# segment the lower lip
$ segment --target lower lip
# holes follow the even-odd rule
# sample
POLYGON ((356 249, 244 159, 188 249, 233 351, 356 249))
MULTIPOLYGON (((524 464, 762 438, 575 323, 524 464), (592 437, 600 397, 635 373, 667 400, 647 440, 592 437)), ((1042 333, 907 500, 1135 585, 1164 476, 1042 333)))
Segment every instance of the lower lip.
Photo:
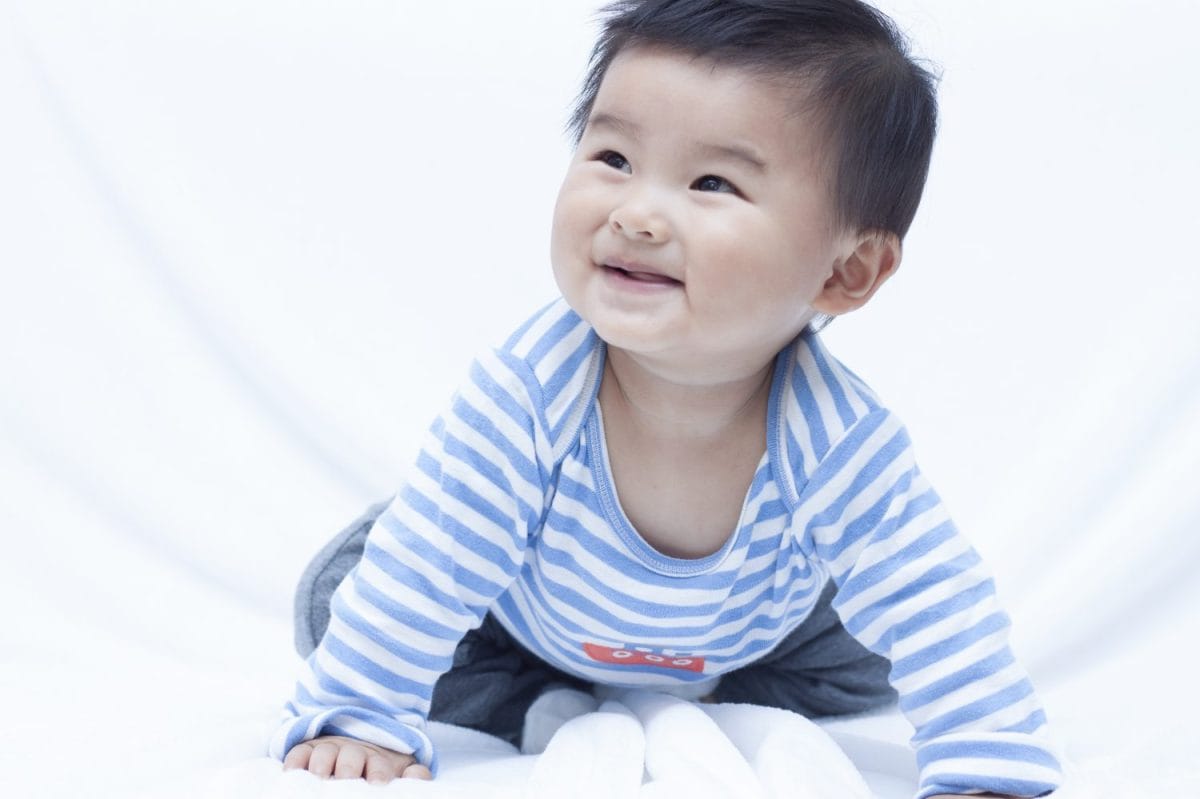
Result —
POLYGON ((645 293, 657 293, 680 288, 683 284, 679 281, 664 277, 657 276, 644 278, 632 276, 628 273, 611 267, 603 266, 601 268, 608 282, 613 285, 627 291, 633 291, 645 293))

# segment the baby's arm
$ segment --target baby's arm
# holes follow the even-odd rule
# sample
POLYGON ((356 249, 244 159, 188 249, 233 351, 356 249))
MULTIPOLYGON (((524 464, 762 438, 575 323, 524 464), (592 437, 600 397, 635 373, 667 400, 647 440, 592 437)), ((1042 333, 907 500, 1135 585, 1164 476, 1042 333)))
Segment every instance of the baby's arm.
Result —
POLYGON ((322 736, 299 744, 290 750, 284 760, 284 770, 306 770, 321 778, 353 779, 362 778, 373 784, 386 783, 397 777, 432 780, 432 775, 427 767, 417 762, 413 755, 400 753, 354 739, 338 736, 322 736))
POLYGON ((407 775, 413 760, 423 765, 430 776, 437 773, 436 753, 425 729, 436 680, 451 667, 456 646, 468 630, 478 625, 495 599, 509 587, 522 565, 527 538, 539 518, 544 498, 535 416, 536 410, 520 375, 498 358, 480 359, 450 408, 432 427, 409 479, 369 532, 362 559, 333 594, 328 630, 303 669, 285 719, 270 743, 270 755, 313 773, 340 776, 343 771, 364 775, 384 758, 389 775, 407 775), (319 737, 327 740, 309 747, 302 745, 319 737))
POLYGON ((802 499, 817 509, 808 522, 801 545, 824 561, 839 590, 832 604, 850 634, 892 662, 890 680, 899 693, 899 707, 914 725, 922 799, 982 791, 1001 796, 1039 796, 1054 790, 1061 781, 1061 766, 1045 733, 1045 716, 1028 678, 1007 645, 1008 618, 996 601, 993 582, 975 552, 957 531, 941 503, 916 466, 905 430, 893 416, 880 408, 862 419, 838 442, 814 472, 802 499))

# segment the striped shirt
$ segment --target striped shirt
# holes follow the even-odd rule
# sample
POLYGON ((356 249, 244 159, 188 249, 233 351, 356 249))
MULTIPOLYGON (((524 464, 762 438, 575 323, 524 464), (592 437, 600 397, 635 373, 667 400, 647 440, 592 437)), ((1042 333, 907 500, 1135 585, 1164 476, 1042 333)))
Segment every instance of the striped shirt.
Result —
POLYGON ((448 411, 434 423, 409 478, 368 536, 364 558, 333 596, 329 630, 308 661, 270 750, 278 758, 300 742, 324 734, 347 735, 415 756, 436 770, 436 754, 424 729, 434 683, 451 665, 456 643, 490 611, 519 642, 559 669, 600 684, 667 688, 709 682, 766 654, 807 616, 829 578, 838 586, 834 607, 851 635, 892 662, 890 679, 912 724, 923 796, 979 790, 1033 797, 1056 788, 1061 771, 1044 733, 1045 717, 1028 679, 1006 644, 1009 621, 996 602, 992 580, 917 467, 905 429, 860 380, 828 354, 816 333, 803 334, 776 356, 767 416, 767 447, 754 475, 736 528, 720 550, 696 560, 662 555, 641 538, 622 511, 613 486, 598 399, 606 345, 561 299, 536 314, 501 347, 478 359, 448 411))

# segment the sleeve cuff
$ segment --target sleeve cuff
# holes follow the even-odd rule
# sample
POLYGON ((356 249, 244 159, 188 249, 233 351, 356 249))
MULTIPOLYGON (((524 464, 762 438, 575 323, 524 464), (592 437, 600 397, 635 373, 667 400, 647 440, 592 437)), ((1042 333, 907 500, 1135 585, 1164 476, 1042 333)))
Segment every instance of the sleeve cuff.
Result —
POLYGON ((974 732, 945 735, 918 746, 917 759, 920 772, 920 787, 916 799, 922 799, 939 794, 958 794, 985 792, 1017 797, 1039 797, 1055 791, 1062 783, 1062 767, 1053 747, 1045 740, 1025 733, 1003 732, 982 733, 974 732))
POLYGON ((363 708, 347 707, 331 709, 320 713, 289 718, 272 737, 269 747, 269 756, 282 761, 289 750, 300 743, 324 735, 339 735, 353 738, 405 754, 412 754, 436 776, 438 768, 437 756, 431 741, 424 730, 363 708))

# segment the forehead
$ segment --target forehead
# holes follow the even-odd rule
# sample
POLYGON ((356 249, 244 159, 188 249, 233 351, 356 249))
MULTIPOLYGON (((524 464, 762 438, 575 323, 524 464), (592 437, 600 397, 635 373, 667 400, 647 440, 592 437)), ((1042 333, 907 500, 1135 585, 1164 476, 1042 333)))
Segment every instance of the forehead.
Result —
POLYGON ((782 79, 745 67, 720 63, 712 59, 665 49, 641 46, 624 50, 613 59, 599 88, 588 119, 589 129, 596 123, 628 135, 648 135, 679 140, 703 140, 719 147, 746 145, 746 149, 756 149, 773 162, 797 159, 811 161, 818 158, 821 143, 814 115, 807 108, 807 93, 802 81, 782 79))

